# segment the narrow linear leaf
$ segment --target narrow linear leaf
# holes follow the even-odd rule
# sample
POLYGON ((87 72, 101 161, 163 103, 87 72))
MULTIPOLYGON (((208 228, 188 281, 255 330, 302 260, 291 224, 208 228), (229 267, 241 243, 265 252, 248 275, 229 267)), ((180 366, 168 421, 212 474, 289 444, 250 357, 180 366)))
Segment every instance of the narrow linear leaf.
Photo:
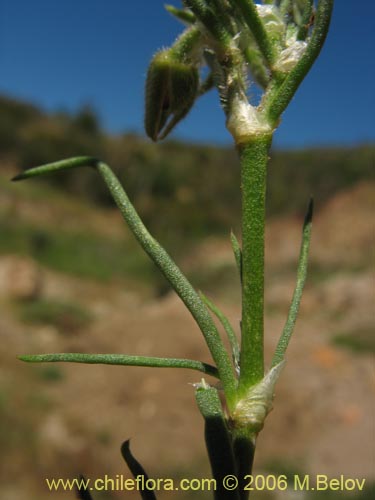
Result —
MULTIPOLYGON (((121 449, 121 453, 134 478, 141 476, 143 476, 146 484, 148 476, 141 464, 136 460, 132 453, 130 449, 130 440, 127 440, 122 444, 121 449)), ((140 491, 140 495, 143 500, 156 500, 155 494, 153 490, 144 489, 140 491)))
POLYGON ((200 291, 200 295, 203 301, 206 305, 218 319, 222 325, 226 333, 231 346, 232 354, 235 366, 238 372, 239 367, 240 349, 238 340, 233 328, 228 319, 220 309, 201 292, 200 291))
POLYGON ((236 263, 240 277, 242 283, 242 251, 239 243, 237 238, 233 232, 232 230, 230 237, 233 251, 236 263))
POLYGON ((239 500, 239 495, 237 489, 233 491, 226 490, 223 485, 223 479, 230 474, 236 476, 236 468, 230 433, 224 416, 217 389, 204 385, 196 390, 196 400, 200 411, 205 421, 205 439, 213 476, 216 480, 217 488, 213 495, 216 500, 239 500))
POLYGON ((117 178, 106 164, 100 162, 97 167, 129 227, 142 247, 158 267, 184 303, 195 319, 202 332, 214 360, 230 406, 234 403, 236 382, 229 356, 225 348, 215 325, 203 302, 188 280, 161 245, 150 235, 127 196, 122 186, 117 178))
POLYGON ((272 97, 267 101, 266 112, 271 123, 276 124, 297 90, 302 81, 308 73, 319 54, 324 44, 328 31, 330 23, 334 0, 319 0, 316 11, 315 19, 312 34, 308 41, 308 45, 304 54, 297 64, 283 81, 281 85, 276 91, 272 93, 272 97))
POLYGON ((11 179, 13 182, 28 179, 39 176, 52 174, 59 171, 85 166, 97 167, 96 166, 98 162, 97 158, 86 156, 81 156, 62 160, 35 167, 27 170, 15 176, 11 179))
POLYGON ((273 367, 280 363, 284 358, 296 321, 300 305, 303 290, 307 274, 308 260, 309 250, 311 238, 311 234, 313 210, 313 200, 311 199, 309 204, 304 223, 303 230, 302 240, 297 273, 297 281, 288 315, 287 320, 274 354, 271 367, 273 367))
POLYGON ((67 362, 91 364, 126 365, 127 366, 152 367, 167 368, 182 368, 195 370, 212 376, 218 378, 218 372, 216 368, 208 364, 194 360, 174 358, 168 358, 148 357, 132 355, 116 354, 94 354, 72 353, 52 353, 50 354, 22 355, 17 357, 22 361, 34 363, 45 362, 67 362))
POLYGON ((220 379, 223 385, 229 407, 233 407, 235 402, 236 380, 229 356, 222 342, 214 322, 198 294, 176 264, 165 250, 150 234, 137 213, 120 182, 108 165, 93 158, 84 157, 66 159, 62 161, 30 169, 17 176, 12 180, 19 180, 51 173, 59 170, 87 165, 95 167, 102 177, 128 226, 141 246, 169 282, 192 315, 202 332, 217 367, 220 379))
POLYGON ((88 482, 83 475, 80 475, 79 478, 80 484, 76 488, 76 490, 77 498, 81 500, 93 500, 89 490, 87 488, 88 482))
POLYGON ((196 19, 193 13, 187 9, 179 9, 172 5, 167 4, 166 6, 165 4, 165 9, 171 14, 184 23, 192 24, 194 23, 196 19))

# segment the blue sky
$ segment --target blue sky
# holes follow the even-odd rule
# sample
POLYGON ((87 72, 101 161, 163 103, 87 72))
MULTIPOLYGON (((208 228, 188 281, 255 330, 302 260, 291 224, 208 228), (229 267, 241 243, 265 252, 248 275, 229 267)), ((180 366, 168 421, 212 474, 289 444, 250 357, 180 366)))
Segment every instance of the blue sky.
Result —
MULTIPOLYGON (((181 30, 181 25, 164 10, 162 0, 103 0, 0 0, 0 93, 28 100, 47 110, 76 110, 84 104, 91 104, 96 110, 105 128, 113 132, 135 131, 143 134, 143 90, 148 63, 154 51, 170 44, 181 30)), ((275 145, 284 148, 336 144, 355 144, 374 140, 374 62, 375 40, 374 32, 375 4, 372 0, 336 0, 331 30, 320 58, 306 79, 283 118, 283 122, 276 134, 275 145)), ((186 120, 173 133, 173 138, 226 144, 231 142, 215 91, 200 100, 186 120)), ((169 0, 176 5, 180 5, 179 0, 169 0)))

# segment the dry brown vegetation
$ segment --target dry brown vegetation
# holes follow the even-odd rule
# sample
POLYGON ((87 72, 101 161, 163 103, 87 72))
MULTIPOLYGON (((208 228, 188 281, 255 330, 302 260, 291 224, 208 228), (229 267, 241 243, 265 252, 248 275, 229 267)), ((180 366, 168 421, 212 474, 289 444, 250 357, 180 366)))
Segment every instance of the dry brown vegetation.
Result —
MULTIPOLYGON (((209 473, 202 437, 203 425, 195 405, 192 384, 200 379, 194 372, 99 366, 63 365, 26 365, 14 359, 19 353, 76 351, 87 352, 119 352, 190 357, 209 360, 200 332, 178 299, 171 292, 158 299, 152 282, 111 278, 104 282, 55 271, 35 258, 3 251, 0 260, 1 341, 0 402, 2 465, 0 499, 19 500, 73 498, 73 493, 48 494, 44 482, 45 477, 72 477, 81 472, 90 477, 128 473, 120 457, 119 444, 131 436, 133 450, 154 477, 208 477, 209 473), (54 318, 43 316, 43 302, 61 305, 54 318), (42 303, 42 312, 30 319, 24 309, 32 303, 42 303), (89 314, 90 320, 71 328, 81 311, 89 314), (65 304, 76 304, 77 311, 63 309, 65 304)), ((310 276, 286 367, 278 386, 275 407, 260 438, 255 470, 259 472, 273 467, 306 472, 374 479, 374 449, 371 443, 374 433, 373 354, 374 350, 373 285, 370 264, 373 239, 372 215, 375 185, 363 183, 338 194, 318 210, 315 218, 310 276)), ((45 227, 60 225, 86 226, 102 238, 131 240, 116 212, 94 209, 67 197, 47 197, 25 196, 26 187, 2 189, 1 213, 26 225, 41 217, 45 227)), ((267 231, 267 352, 269 356, 283 325, 292 291, 302 220, 289 216, 270 220, 267 231)), ((239 289, 229 242, 221 236, 199 240, 182 259, 182 266, 223 307, 236 326, 239 318, 239 289)), ((121 493, 114 494, 102 498, 123 498, 121 493)))

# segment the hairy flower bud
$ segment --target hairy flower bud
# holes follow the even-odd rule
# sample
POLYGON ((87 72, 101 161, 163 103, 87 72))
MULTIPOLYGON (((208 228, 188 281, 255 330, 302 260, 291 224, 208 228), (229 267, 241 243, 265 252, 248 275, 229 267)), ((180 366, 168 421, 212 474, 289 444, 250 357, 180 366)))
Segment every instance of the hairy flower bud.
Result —
POLYGON ((276 6, 272 5, 264 5, 256 4, 257 10, 259 15, 263 22, 268 35, 272 40, 280 42, 282 37, 285 30, 285 25, 282 17, 279 10, 276 6))
POLYGON ((146 95, 145 128, 147 135, 154 141, 165 138, 173 128, 189 111, 194 103, 197 95, 199 84, 199 75, 197 67, 193 63, 184 61, 179 59, 172 50, 164 50, 157 53, 152 60, 149 67, 146 84, 146 95))

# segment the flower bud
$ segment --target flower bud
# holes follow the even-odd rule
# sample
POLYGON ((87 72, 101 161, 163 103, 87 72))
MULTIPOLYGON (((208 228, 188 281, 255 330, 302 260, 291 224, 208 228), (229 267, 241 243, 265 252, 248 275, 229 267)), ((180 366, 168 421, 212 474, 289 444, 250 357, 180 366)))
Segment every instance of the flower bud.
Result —
POLYGON ((256 4, 257 10, 259 15, 263 22, 268 35, 273 42, 279 42, 280 44, 285 29, 285 25, 282 17, 279 10, 276 6, 272 5, 256 4))
POLYGON ((146 85, 145 129, 148 136, 154 141, 165 138, 177 123, 187 114, 194 103, 197 95, 199 84, 199 75, 197 67, 193 63, 180 60, 172 50, 164 50, 157 53, 152 60, 149 67, 147 76, 146 85))

